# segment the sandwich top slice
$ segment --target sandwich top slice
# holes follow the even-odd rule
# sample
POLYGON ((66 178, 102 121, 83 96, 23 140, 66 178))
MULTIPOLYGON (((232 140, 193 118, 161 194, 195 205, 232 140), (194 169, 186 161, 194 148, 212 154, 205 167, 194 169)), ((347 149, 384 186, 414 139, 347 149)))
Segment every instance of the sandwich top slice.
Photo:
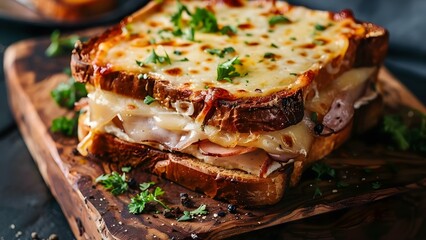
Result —
POLYGON ((388 36, 386 30, 373 24, 356 21, 348 9, 337 13, 313 10, 279 1, 154 1, 138 12, 88 42, 77 44, 72 56, 71 65, 75 80, 86 83, 89 92, 86 112, 80 119, 80 142, 78 149, 82 155, 118 162, 123 165, 138 165, 147 170, 160 175, 194 190, 202 191, 210 196, 245 205, 264 205, 276 203, 282 196, 290 180, 295 184, 303 171, 311 162, 322 158, 346 140, 351 132, 355 110, 362 105, 368 105, 377 95, 375 84, 378 68, 382 64, 387 48, 388 36))

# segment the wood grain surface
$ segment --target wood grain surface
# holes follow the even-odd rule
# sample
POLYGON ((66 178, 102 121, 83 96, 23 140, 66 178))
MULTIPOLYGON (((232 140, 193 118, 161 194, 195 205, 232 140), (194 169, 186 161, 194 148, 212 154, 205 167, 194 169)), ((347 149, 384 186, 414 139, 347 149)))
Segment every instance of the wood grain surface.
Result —
MULTIPOLYGON (((150 174, 133 170, 128 174, 138 182, 153 181, 167 192, 162 199, 171 207, 178 207, 182 210, 194 210, 183 207, 180 203, 179 193, 188 193, 195 205, 206 204, 209 211, 208 215, 197 218, 190 222, 178 222, 174 219, 167 218, 160 213, 154 213, 135 215, 128 213, 127 206, 131 197, 138 192, 132 190, 127 194, 115 196, 94 183, 94 179, 102 174, 120 170, 115 165, 85 159, 76 153, 77 139, 65 137, 59 134, 53 134, 49 131, 50 123, 54 118, 71 113, 58 107, 50 97, 50 91, 60 83, 69 79, 62 71, 69 66, 69 57, 46 58, 44 52, 49 43, 49 39, 34 39, 17 43, 8 48, 5 57, 5 68, 8 86, 9 101, 19 127, 27 145, 32 154, 45 181, 58 201, 77 239, 220 239, 271 226, 349 207, 356 206, 415 189, 426 189, 426 158, 414 154, 392 151, 380 145, 374 137, 360 137, 352 140, 323 161, 336 169, 336 177, 328 180, 317 181, 313 172, 307 171, 302 177, 300 184, 286 192, 283 200, 274 206, 258 209, 238 209, 236 214, 227 213, 223 218, 214 214, 227 209, 226 203, 207 198, 202 195, 188 190, 178 185, 150 174), (322 196, 315 196, 315 189, 321 189, 322 196)), ((425 107, 403 86, 390 75, 385 69, 380 72, 381 85, 385 93, 384 98, 388 107, 403 109, 404 105, 426 112, 425 107)))

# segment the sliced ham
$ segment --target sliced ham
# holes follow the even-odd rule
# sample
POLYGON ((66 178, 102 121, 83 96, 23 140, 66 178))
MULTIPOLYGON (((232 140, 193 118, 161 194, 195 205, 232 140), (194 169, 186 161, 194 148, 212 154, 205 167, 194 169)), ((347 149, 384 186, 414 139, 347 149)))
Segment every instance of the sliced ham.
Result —
POLYGON ((207 140, 203 140, 198 144, 200 152, 204 155, 209 156, 221 157, 225 157, 239 155, 254 151, 257 148, 252 147, 248 147, 238 146, 231 148, 227 148, 211 142, 207 140))

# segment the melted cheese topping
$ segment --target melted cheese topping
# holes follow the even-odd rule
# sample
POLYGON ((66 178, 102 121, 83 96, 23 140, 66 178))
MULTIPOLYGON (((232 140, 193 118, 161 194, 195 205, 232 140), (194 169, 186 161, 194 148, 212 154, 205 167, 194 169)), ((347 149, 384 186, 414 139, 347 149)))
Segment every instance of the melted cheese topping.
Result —
MULTIPOLYGON (((208 33, 200 31, 195 31, 195 41, 186 40, 182 37, 176 37, 171 32, 174 28, 171 17, 178 9, 176 1, 166 1, 158 11, 151 10, 148 15, 127 25, 123 25, 122 34, 105 40, 99 46, 98 51, 94 51, 92 58, 94 64, 100 67, 106 67, 111 71, 123 71, 137 74, 142 73, 151 74, 170 81, 173 88, 183 88, 195 91, 203 91, 207 87, 221 87, 238 97, 242 97, 266 95, 282 90, 302 87, 307 84, 301 76, 306 72, 324 67, 333 59, 344 55, 348 46, 348 36, 364 34, 364 28, 350 19, 335 21, 330 18, 329 12, 313 10, 302 7, 290 7, 286 2, 276 1, 276 8, 284 12, 284 16, 289 19, 290 23, 269 24, 269 19, 277 14, 271 10, 272 4, 259 1, 249 1, 242 7, 230 7, 225 4, 215 4, 209 7, 214 13, 220 28, 224 26, 231 26, 237 29, 237 33, 232 36, 224 35, 220 33, 208 33), (237 71, 243 76, 232 78, 232 82, 222 81, 217 81, 217 69, 218 65, 236 56, 241 60, 241 65, 236 65, 237 71), (154 49, 159 56, 169 56, 172 63, 148 63, 141 67, 136 64, 136 60, 144 62, 154 49), (235 52, 225 54, 223 58, 209 53, 205 49, 215 49, 222 50, 227 47, 233 47, 235 52), (264 57, 269 54, 274 57, 264 57)), ((206 8, 209 1, 182 1, 192 14, 197 7, 206 8)), ((181 17, 184 24, 183 30, 187 29, 191 18, 184 12, 181 17)))

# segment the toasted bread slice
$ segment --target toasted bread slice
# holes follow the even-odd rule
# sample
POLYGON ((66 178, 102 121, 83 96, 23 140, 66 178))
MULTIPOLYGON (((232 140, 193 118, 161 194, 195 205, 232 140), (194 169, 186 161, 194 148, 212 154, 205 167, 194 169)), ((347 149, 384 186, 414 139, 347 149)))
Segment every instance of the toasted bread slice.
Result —
MULTIPOLYGON (((373 24, 356 21, 350 11, 335 13, 311 10, 301 7, 292 6, 284 2, 277 2, 275 6, 264 1, 251 1, 244 4, 244 12, 238 7, 230 8, 220 4, 212 5, 203 1, 182 1, 193 9, 197 6, 207 6, 223 22, 221 28, 232 26, 236 28, 236 32, 229 35, 213 34, 196 32, 194 40, 187 40, 183 38, 170 37, 175 28, 169 17, 176 13, 176 1, 163 1, 159 4, 154 1, 142 10, 127 18, 101 35, 83 44, 79 44, 73 53, 71 63, 73 74, 77 81, 84 82, 104 90, 139 99, 151 96, 162 105, 169 108, 175 108, 175 101, 190 101, 194 106, 193 118, 226 131, 247 133, 251 132, 276 131, 300 122, 304 115, 305 106, 318 91, 325 87, 345 71, 356 67, 377 66, 382 63, 387 47, 388 34, 386 30, 373 24), (238 76, 226 81, 217 78, 218 66, 233 57, 238 57, 242 65, 237 66, 238 76), (156 54, 169 57, 170 63, 144 63, 155 50, 156 54), (271 24, 271 20, 274 16, 286 16, 287 22, 271 24), (231 46, 233 50, 227 53, 224 49, 231 46)), ((189 21, 187 16, 183 13, 182 22, 189 21)))

